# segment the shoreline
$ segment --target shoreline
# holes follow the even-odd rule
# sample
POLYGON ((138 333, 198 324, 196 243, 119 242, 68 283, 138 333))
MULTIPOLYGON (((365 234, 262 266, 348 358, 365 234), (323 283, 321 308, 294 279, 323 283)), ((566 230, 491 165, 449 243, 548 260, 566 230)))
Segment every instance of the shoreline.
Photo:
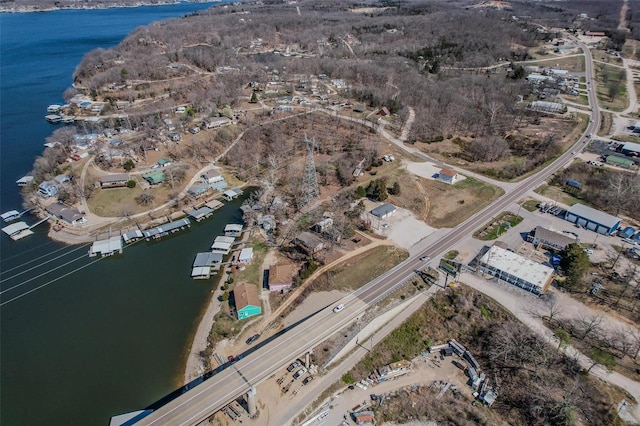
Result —
POLYGON ((153 2, 147 1, 140 1, 133 4, 100 4, 82 7, 82 5, 74 4, 70 4, 65 7, 51 7, 41 8, 36 5, 29 5, 9 7, 0 6, 0 13, 28 13, 49 12, 67 10, 100 10, 118 8, 131 8, 155 6, 160 6, 175 5, 183 3, 203 3, 222 3, 224 0, 158 0, 153 2))

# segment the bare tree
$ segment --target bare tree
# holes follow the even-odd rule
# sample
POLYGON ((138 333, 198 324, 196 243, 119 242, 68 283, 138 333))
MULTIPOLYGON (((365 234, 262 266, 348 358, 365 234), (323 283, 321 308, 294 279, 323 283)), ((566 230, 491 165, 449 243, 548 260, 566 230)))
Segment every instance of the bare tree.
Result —
POLYGON ((142 193, 135 198, 136 202, 142 205, 147 205, 151 204, 155 200, 155 196, 152 192, 148 190, 144 190, 142 193))

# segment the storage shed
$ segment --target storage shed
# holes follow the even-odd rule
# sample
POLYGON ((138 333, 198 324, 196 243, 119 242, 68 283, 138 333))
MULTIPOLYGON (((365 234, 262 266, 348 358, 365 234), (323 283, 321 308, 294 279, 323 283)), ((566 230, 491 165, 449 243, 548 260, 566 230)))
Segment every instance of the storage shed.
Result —
POLYGON ((396 211, 396 207, 394 205, 387 203, 385 203, 371 210, 371 214, 376 217, 380 219, 385 219, 390 216, 396 211))

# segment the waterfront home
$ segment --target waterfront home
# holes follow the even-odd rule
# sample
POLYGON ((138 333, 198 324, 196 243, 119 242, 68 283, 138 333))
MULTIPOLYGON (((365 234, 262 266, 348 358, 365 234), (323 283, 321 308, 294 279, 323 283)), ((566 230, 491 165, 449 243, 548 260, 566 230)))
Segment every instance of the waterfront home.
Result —
POLYGON ((112 174, 101 177, 100 182, 101 188, 105 189, 109 188, 124 187, 126 186, 129 179, 129 174, 125 173, 121 173, 117 174, 112 174))
POLYGON ((294 264, 289 263, 283 264, 272 265, 269 269, 268 287, 270 291, 277 291, 284 292, 290 290, 293 285, 293 279, 297 272, 297 268, 294 264))
POLYGON ((214 129, 219 128, 226 125, 231 124, 231 120, 229 118, 225 117, 217 117, 215 118, 211 118, 206 121, 205 122, 204 126, 208 129, 214 129))
POLYGON ((202 182, 209 185, 213 184, 217 182, 224 181, 223 177, 220 173, 218 169, 211 169, 200 175, 201 176, 202 182))
POLYGON ((241 284, 234 287, 233 293, 238 320, 261 314, 261 304, 259 300, 256 286, 251 284, 241 284))
POLYGON ((54 203, 46 207, 46 211, 56 218, 63 220, 68 223, 74 226, 83 224, 87 223, 84 213, 79 211, 74 207, 70 207, 60 203, 54 203))
POLYGON ((54 196, 58 193, 58 187, 54 182, 50 181, 43 181, 39 186, 39 193, 42 197, 46 199, 50 198, 54 196))
POLYGON ((236 237, 241 235, 243 229, 243 225, 239 224, 227 224, 224 229, 225 235, 228 236, 236 237))
POLYGON ((188 193, 191 197, 196 198, 196 199, 206 195, 210 190, 211 189, 209 185, 204 183, 197 183, 193 185, 188 189, 188 193))
POLYGON ((243 248, 238 256, 238 263, 245 264, 251 263, 253 256, 253 248, 243 248))
POLYGON ((98 255, 104 257, 112 255, 116 253, 122 253, 123 249, 122 242, 122 238, 119 236, 114 236, 106 240, 95 241, 92 245, 89 251, 89 257, 94 257, 98 255))

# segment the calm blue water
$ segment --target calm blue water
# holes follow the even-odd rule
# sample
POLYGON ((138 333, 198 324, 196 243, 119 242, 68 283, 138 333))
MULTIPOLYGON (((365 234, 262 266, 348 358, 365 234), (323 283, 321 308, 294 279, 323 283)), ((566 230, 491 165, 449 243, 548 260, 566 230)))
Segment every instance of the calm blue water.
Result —
MULTIPOLYGON (((188 275, 196 252, 206 250, 225 223, 240 221, 238 199, 221 210, 209 221, 192 226, 190 231, 154 244, 143 242, 126 249, 124 255, 93 263, 86 255, 86 247, 67 247, 47 240, 44 227, 34 235, 16 243, 0 235, 0 337, 0 425, 105 425, 112 415, 143 408, 174 390, 181 380, 182 369, 190 337, 213 286, 211 282, 193 282, 188 275)), ((15 181, 30 170, 34 157, 41 153, 44 141, 54 128, 43 119, 48 104, 62 102, 62 92, 70 85, 74 69, 86 52, 95 48, 113 46, 135 28, 153 21, 186 14, 209 7, 203 4, 180 5, 87 11, 62 11, 26 14, 0 14, 0 211, 20 208, 21 201, 15 181)))

